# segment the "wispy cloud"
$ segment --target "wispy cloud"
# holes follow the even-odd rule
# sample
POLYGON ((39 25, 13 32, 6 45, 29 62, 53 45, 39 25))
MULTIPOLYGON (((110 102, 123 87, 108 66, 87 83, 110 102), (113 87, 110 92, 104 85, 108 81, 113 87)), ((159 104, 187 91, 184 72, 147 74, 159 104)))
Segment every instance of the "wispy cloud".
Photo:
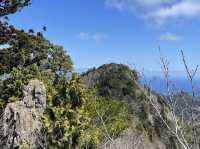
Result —
POLYGON ((80 33, 79 33, 78 37, 83 40, 87 40, 91 38, 90 37, 91 35, 87 32, 82 32, 80 33))
POLYGON ((131 9, 135 9, 135 8, 139 7, 143 8, 142 7, 146 9, 150 9, 158 7, 165 5, 173 4, 173 3, 177 1, 178 0, 105 0, 105 4, 109 7, 118 8, 116 9, 123 10, 128 10, 130 11, 131 9))
POLYGON ((192 18, 199 17, 200 15, 200 0, 105 0, 105 3, 107 7, 113 8, 117 9, 121 11, 129 11, 135 14, 135 15, 147 20, 151 19, 155 22, 164 22, 172 20, 170 19, 186 18, 192 18))
POLYGON ((134 1, 130 0, 105 0, 105 2, 106 6, 120 10, 120 11, 125 10, 131 10, 135 7, 133 7, 134 5, 134 1))
POLYGON ((166 33, 165 33, 161 35, 160 34, 159 40, 164 41, 179 41, 183 40, 183 36, 178 35, 173 33, 168 32, 166 33))
POLYGON ((100 42, 108 38, 109 37, 105 34, 97 33, 81 32, 80 32, 78 36, 80 38, 78 39, 85 40, 91 40, 96 42, 100 42))

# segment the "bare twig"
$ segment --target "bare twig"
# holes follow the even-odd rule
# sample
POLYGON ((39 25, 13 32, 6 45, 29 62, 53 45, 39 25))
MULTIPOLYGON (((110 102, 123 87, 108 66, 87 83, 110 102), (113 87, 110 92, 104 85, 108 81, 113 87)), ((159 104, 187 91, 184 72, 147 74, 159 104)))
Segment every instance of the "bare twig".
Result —
MULTIPOLYGON (((177 107, 177 102, 172 98, 173 92, 172 93, 170 87, 169 72, 169 63, 167 59, 161 56, 160 55, 161 66, 165 81, 166 85, 167 92, 167 96, 169 100, 170 114, 174 123, 174 126, 169 126, 167 122, 162 115, 160 111, 159 105, 155 104, 153 100, 154 99, 152 94, 151 91, 146 94, 149 99, 150 102, 153 107, 161 120, 166 127, 172 135, 176 136, 175 137, 178 141, 182 147, 184 149, 191 149, 191 146, 190 148, 189 144, 185 138, 183 131, 183 127, 179 124, 179 120, 176 115, 175 111, 176 105, 177 107)), ((159 50, 161 54, 160 47, 159 49, 159 50)), ((198 71, 194 71, 195 73, 198 71)))
POLYGON ((192 91, 192 95, 193 97, 191 103, 192 101, 191 107, 190 105, 191 119, 191 124, 193 132, 194 146, 198 149, 199 149, 199 146, 197 138, 196 129, 194 125, 194 121, 195 121, 193 108, 194 104, 194 99, 196 95, 195 87, 194 82, 195 76, 196 76, 198 71, 199 65, 196 65, 195 68, 190 70, 186 61, 186 60, 183 50, 181 50, 181 54, 183 63, 186 71, 187 72, 187 76, 191 86, 192 91))

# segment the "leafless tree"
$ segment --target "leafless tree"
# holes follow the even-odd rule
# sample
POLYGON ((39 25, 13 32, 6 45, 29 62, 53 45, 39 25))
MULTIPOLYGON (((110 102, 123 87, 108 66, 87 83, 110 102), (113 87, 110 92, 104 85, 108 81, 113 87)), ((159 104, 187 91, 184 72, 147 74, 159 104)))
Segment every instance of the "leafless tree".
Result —
POLYGON ((193 97, 191 102, 192 102, 191 106, 189 106, 189 108, 191 116, 191 125, 193 133, 192 135, 193 135, 194 144, 193 145, 194 148, 199 149, 199 146, 197 134, 195 126, 194 127, 195 121, 194 110, 195 110, 193 106, 194 104, 194 99, 196 95, 195 85, 194 84, 194 80, 196 76, 198 71, 199 65, 196 65, 194 69, 191 69, 189 68, 187 63, 186 60, 183 50, 181 50, 182 61, 184 65, 187 75, 187 77, 189 81, 191 87, 192 93, 192 97, 193 97))
MULTIPOLYGON (((162 116, 159 105, 155 102, 156 97, 152 94, 152 90, 146 92, 147 97, 149 97, 149 100, 151 104, 155 110, 160 119, 166 127, 171 134, 176 138, 183 149, 193 149, 191 145, 188 142, 185 136, 184 130, 184 126, 180 125, 183 124, 179 122, 180 120, 177 116, 175 112, 176 104, 177 104, 175 100, 172 99, 174 93, 171 90, 171 83, 169 77, 169 61, 165 58, 162 56, 160 56, 161 66, 165 81, 167 92, 167 96, 169 101, 170 115, 174 124, 174 126, 170 126, 163 116, 162 116)), ((150 88, 151 90, 151 87, 150 88)))

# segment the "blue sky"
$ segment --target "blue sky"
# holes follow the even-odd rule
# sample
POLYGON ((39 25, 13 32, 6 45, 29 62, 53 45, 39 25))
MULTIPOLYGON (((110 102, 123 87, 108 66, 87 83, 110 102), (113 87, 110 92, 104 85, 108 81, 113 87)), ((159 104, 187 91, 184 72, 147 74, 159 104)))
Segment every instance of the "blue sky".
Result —
POLYGON ((31 5, 20 12, 10 16, 10 23, 15 25, 19 28, 27 29, 31 28, 37 31, 41 31, 43 26, 47 26, 47 32, 45 32, 45 36, 54 43, 65 46, 64 47, 72 57, 76 69, 89 68, 95 66, 99 66, 105 63, 115 62, 118 63, 130 64, 134 66, 138 69, 153 70, 160 70, 159 53, 158 48, 160 45, 162 54, 168 58, 170 62, 170 70, 182 70, 183 68, 179 51, 183 49, 188 59, 190 67, 196 64, 199 64, 200 48, 200 1, 198 0, 60 0, 56 1, 42 0, 33 0, 31 5))

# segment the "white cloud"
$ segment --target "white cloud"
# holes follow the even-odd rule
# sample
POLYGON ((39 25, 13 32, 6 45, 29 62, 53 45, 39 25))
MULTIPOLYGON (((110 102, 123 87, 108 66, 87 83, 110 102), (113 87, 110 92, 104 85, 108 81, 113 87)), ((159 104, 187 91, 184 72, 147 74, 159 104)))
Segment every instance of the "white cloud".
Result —
POLYGON ((107 6, 113 8, 115 8, 121 11, 124 10, 130 10, 134 8, 133 5, 134 7, 134 1, 132 0, 105 0, 106 7, 107 6))
POLYGON ((182 2, 171 6, 172 7, 161 8, 151 13, 150 13, 149 17, 151 17, 161 19, 177 18, 180 17, 192 17, 199 16, 200 14, 200 3, 190 2, 182 2))
POLYGON ((144 19, 150 19, 156 22, 164 22, 169 21, 172 19, 179 19, 180 17, 184 19, 192 18, 200 16, 200 0, 105 0, 105 3, 107 7, 109 7, 117 9, 121 11, 129 11, 135 14, 135 16, 140 17, 144 19))
POLYGON ((172 4, 178 0, 105 0, 105 2, 106 6, 118 9, 119 10, 126 10, 131 11, 138 8, 143 9, 151 9, 162 6, 163 5, 167 5, 172 4))
POLYGON ((179 41, 183 40, 183 37, 173 33, 168 32, 166 33, 165 33, 161 35, 160 34, 159 40, 164 41, 179 41))
POLYGON ((82 40, 92 40, 96 42, 100 42, 106 39, 107 39, 108 36, 106 34, 96 33, 82 32, 80 33, 79 33, 78 37, 82 40))
POLYGON ((149 7, 156 7, 160 6, 164 4, 171 4, 175 2, 177 0, 134 0, 142 6, 149 7))
POLYGON ((94 34, 92 37, 92 39, 98 42, 102 41, 103 40, 107 39, 107 35, 103 34, 94 34))
POLYGON ((90 34, 86 32, 83 32, 79 33, 79 38, 83 40, 88 40, 90 38, 90 34))

